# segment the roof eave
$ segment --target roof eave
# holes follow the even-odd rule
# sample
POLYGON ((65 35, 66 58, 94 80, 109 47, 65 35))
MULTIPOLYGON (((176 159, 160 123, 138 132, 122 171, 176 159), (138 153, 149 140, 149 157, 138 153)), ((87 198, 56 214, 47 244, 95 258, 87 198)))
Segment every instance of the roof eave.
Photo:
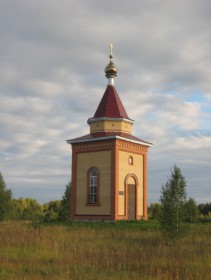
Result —
POLYGON ((100 141, 107 140, 118 139, 129 142, 137 144, 140 144, 145 146, 152 147, 153 145, 152 143, 140 141, 134 140, 119 136, 115 135, 114 136, 102 137, 87 139, 83 139, 79 140, 81 139, 76 140, 72 139, 74 140, 69 139, 71 140, 66 140, 67 143, 70 144, 84 143, 89 142, 100 141))
POLYGON ((89 124, 93 122, 106 121, 115 121, 120 122, 122 121, 127 122, 131 124, 135 123, 134 122, 134 120, 125 118, 120 118, 104 117, 96 118, 92 117, 94 118, 89 118, 87 121, 88 125, 89 124))

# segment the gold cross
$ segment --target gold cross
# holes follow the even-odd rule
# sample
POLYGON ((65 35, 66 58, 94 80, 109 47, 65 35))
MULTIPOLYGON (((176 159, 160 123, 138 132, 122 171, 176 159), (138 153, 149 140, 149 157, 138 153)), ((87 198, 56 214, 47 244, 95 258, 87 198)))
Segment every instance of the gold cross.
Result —
POLYGON ((113 44, 111 43, 109 44, 110 52, 110 57, 113 57, 112 51, 113 47, 113 44))

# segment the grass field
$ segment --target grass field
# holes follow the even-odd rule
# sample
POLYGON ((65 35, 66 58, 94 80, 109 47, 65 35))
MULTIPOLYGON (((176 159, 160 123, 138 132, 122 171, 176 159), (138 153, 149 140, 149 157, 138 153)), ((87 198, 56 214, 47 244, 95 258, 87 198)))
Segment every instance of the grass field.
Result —
POLYGON ((159 229, 158 223, 154 222, 83 223, 82 222, 65 224, 35 224, 20 222, 6 222, 0 224, 0 280, 6 280, 27 279, 31 280, 38 279, 59 279, 63 280, 70 279, 122 279, 189 279, 200 279, 207 280, 211 279, 211 224, 204 224, 192 225, 188 236, 175 243, 168 242, 162 239, 159 229))

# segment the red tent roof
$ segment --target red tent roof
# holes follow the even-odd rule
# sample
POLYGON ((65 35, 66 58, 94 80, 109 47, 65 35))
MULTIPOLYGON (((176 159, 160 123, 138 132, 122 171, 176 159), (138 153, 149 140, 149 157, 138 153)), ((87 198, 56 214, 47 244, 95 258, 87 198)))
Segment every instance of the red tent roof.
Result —
POLYGON ((129 119, 129 118, 123 105, 114 86, 112 85, 108 85, 104 94, 101 100, 95 113, 94 118, 110 117, 111 118, 124 118, 129 119))

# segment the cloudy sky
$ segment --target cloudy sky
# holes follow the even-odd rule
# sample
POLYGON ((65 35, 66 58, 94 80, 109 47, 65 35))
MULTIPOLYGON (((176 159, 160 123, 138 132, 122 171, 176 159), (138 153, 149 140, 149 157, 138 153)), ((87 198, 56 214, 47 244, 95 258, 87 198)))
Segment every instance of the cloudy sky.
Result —
POLYGON ((133 135, 155 144, 149 151, 149 203, 159 201, 161 186, 166 182, 174 163, 180 168, 187 181, 187 189, 188 197, 194 197, 198 203, 211 202, 211 25, 211 1, 207 0, 133 0, 129 1, 119 0, 108 1, 90 0, 0 0, 0 169, 8 188, 12 189, 13 197, 34 197, 41 203, 61 198, 71 177, 71 146, 66 144, 66 140, 89 133, 87 119, 93 116, 107 85, 107 80, 104 75, 104 69, 108 62, 108 44, 112 42, 114 46, 114 61, 119 70, 115 83, 116 88, 130 118, 135 120, 133 135))

